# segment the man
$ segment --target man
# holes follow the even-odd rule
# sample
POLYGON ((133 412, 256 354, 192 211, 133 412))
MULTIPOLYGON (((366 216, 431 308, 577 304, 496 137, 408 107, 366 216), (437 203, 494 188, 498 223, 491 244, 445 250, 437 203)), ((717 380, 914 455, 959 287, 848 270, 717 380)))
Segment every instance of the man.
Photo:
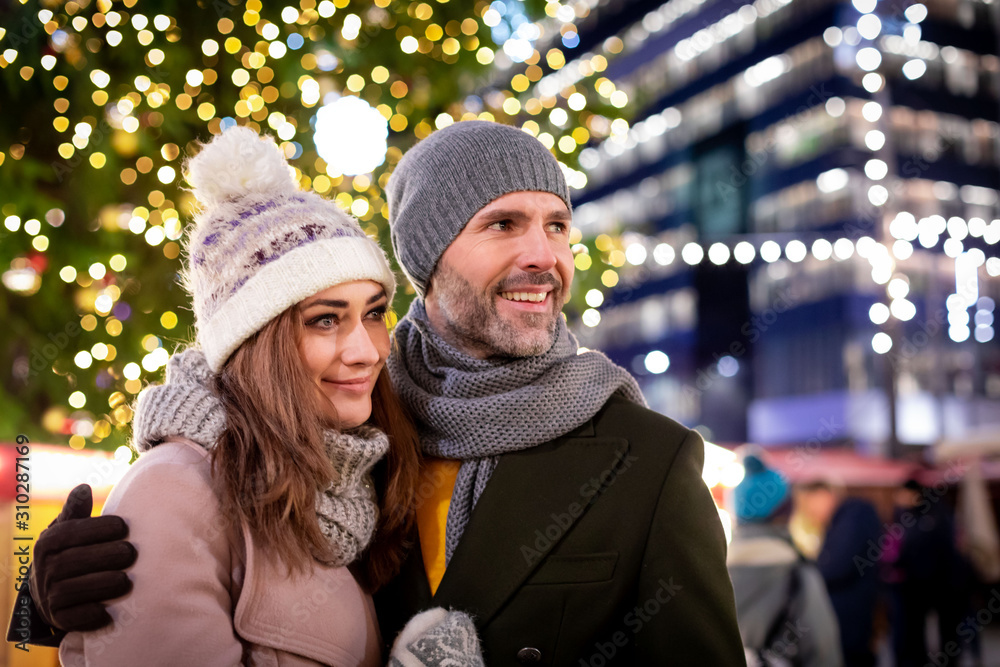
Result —
POLYGON ((917 478, 909 478, 894 494, 893 524, 886 531, 888 546, 882 552, 883 575, 887 584, 893 651, 897 667, 917 667, 937 661, 929 651, 926 633, 928 616, 933 612, 937 618, 939 655, 946 654, 958 664, 965 643, 962 618, 969 602, 967 584, 963 581, 968 568, 957 549, 954 518, 943 497, 944 493, 925 486, 917 478))
POLYGON ((846 497, 843 487, 825 480, 815 480, 802 485, 796 490, 795 501, 797 508, 812 525, 822 527, 825 535, 816 563, 825 581, 840 629, 840 638, 845 664, 854 667, 866 667, 877 664, 872 645, 874 614, 879 586, 877 563, 869 563, 869 567, 858 567, 858 556, 862 556, 880 539, 881 527, 877 512, 872 504, 860 498, 846 497))
MULTIPOLYGON (((375 597, 383 636, 388 642, 414 612, 434 605, 466 610, 475 617, 488 665, 540 664, 567 665, 744 664, 731 585, 725 567, 725 539, 710 493, 702 481, 703 443, 698 434, 644 407, 638 387, 628 373, 597 352, 580 354, 560 312, 574 278, 569 236, 571 218, 569 192, 557 161, 536 139, 514 128, 471 120, 438 131, 411 149, 397 166, 389 183, 390 228, 397 258, 419 295, 398 325, 390 369, 397 389, 416 417, 427 462, 419 492, 417 543, 398 577, 375 597)), ((48 609, 51 620, 70 617, 69 609, 107 597, 107 588, 48 609)), ((68 544, 80 544, 78 523, 68 544)), ((104 621, 94 613, 84 614, 91 623, 104 621)))

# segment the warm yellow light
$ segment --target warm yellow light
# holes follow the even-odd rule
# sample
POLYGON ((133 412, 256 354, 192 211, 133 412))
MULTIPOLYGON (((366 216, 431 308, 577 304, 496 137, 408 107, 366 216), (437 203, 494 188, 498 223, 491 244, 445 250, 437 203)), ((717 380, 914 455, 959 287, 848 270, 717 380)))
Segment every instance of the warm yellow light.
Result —
POLYGON ((425 36, 432 41, 436 41, 440 40, 443 36, 444 32, 441 26, 435 23, 428 26, 425 31, 425 36))
POLYGON ((162 166, 157 173, 157 178, 161 183, 166 184, 172 183, 176 175, 174 168, 169 166, 162 166))
POLYGON ((403 38, 400 42, 400 47, 403 52, 407 54, 411 54, 417 51, 419 44, 418 40, 411 35, 410 35, 403 38))
POLYGON ((365 81, 363 77, 357 74, 353 74, 348 77, 347 82, 347 88, 354 92, 359 92, 363 89, 365 85, 365 81))
POLYGON ((69 405, 74 408, 79 409, 83 408, 86 404, 86 396, 80 391, 75 391, 69 395, 68 401, 69 405))
POLYGON ((408 91, 408 87, 406 83, 402 81, 395 81, 390 87, 390 92, 392 96, 398 99, 405 97, 408 91))
POLYGON ((401 132, 405 130, 408 124, 408 119, 404 115, 396 113, 392 116, 389 121, 390 128, 395 132, 401 132))
POLYGON ((546 61, 551 68, 556 70, 562 68, 565 64, 565 57, 559 49, 553 48, 548 51, 546 55, 546 61))
POLYGON ((504 100, 502 107, 505 113, 509 115, 515 115, 520 111, 521 107, 519 100, 516 98, 511 97, 504 100))
POLYGON ((492 63, 494 59, 494 52, 488 47, 481 47, 477 52, 476 56, 477 60, 480 64, 487 65, 492 63))

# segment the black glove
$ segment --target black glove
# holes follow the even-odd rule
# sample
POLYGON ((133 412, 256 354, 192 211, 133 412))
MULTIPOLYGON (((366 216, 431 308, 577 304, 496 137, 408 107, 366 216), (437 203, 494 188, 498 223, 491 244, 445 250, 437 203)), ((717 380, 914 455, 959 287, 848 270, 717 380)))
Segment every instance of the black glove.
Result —
POLYGON ((91 517, 93 502, 91 488, 84 483, 72 490, 59 515, 40 535, 35 546, 29 584, 31 596, 43 620, 53 627, 66 631, 93 631, 111 623, 112 619, 101 603, 127 594, 132 588, 131 581, 123 570, 134 563, 137 555, 134 545, 124 540, 129 531, 124 520, 116 516, 91 517))

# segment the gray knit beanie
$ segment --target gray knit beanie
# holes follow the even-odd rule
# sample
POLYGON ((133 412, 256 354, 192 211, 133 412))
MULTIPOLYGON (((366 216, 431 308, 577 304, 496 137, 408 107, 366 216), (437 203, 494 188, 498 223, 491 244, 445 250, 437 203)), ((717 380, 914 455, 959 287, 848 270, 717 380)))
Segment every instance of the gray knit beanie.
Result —
POLYGON ((570 194, 558 161, 548 149, 530 134, 513 127, 486 121, 462 121, 435 132, 410 149, 394 169, 387 186, 391 240, 397 260, 419 295, 424 296, 431 276, 441 255, 477 212, 492 201, 508 193, 520 191, 541 191, 558 195, 571 209, 570 194))

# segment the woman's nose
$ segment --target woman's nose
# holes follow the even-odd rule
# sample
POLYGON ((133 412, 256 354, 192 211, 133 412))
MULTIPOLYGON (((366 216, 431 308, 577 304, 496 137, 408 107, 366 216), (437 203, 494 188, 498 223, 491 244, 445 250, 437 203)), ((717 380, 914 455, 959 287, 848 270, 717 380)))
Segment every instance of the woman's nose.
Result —
POLYGON ((347 332, 343 339, 343 346, 341 356, 342 362, 347 365, 373 365, 379 362, 379 351, 372 338, 370 333, 363 323, 358 322, 347 332))

